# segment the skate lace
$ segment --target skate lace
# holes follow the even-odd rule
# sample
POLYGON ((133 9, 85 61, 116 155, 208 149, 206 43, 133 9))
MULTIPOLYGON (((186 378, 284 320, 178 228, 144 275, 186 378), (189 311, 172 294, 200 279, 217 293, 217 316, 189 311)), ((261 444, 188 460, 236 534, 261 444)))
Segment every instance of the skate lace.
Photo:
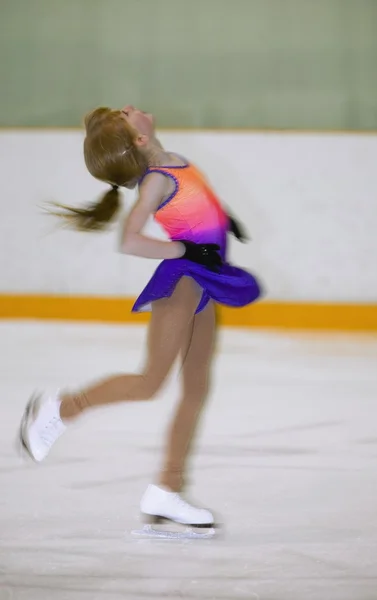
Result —
POLYGON ((60 419, 57 417, 53 417, 45 426, 41 432, 40 437, 43 442, 47 447, 51 447, 55 441, 59 434, 60 426, 59 428, 60 423, 60 419))

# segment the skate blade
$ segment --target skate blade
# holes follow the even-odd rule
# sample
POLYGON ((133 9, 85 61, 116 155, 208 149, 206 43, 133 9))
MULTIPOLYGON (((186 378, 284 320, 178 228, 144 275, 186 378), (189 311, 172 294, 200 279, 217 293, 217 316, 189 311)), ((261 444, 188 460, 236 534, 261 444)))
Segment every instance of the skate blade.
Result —
POLYGON ((143 539, 177 540, 212 539, 216 534, 215 528, 209 528, 204 531, 197 531, 192 528, 194 527, 187 526, 183 531, 174 531, 154 529, 151 525, 147 524, 141 529, 131 531, 131 536, 143 539))

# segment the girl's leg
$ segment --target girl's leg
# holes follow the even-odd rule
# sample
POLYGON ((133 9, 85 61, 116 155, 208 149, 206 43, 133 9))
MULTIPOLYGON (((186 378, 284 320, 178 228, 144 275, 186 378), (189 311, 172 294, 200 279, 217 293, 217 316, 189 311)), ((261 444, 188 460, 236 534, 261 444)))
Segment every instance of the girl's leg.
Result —
POLYGON ((179 492, 182 487, 185 464, 193 437, 208 393, 211 367, 214 348, 216 326, 215 307, 211 301, 202 312, 195 316, 193 324, 182 349, 183 364, 182 368, 183 382, 183 394, 170 428, 168 436, 164 465, 159 478, 159 484, 167 487, 173 491, 179 492))
POLYGON ((62 396, 60 415, 63 420, 75 417, 85 409, 90 407, 125 401, 146 400, 151 398, 158 390, 168 374, 190 330, 201 295, 201 289, 192 278, 183 277, 177 285, 171 297, 158 300, 153 303, 151 319, 148 336, 148 352, 146 366, 141 374, 127 374, 111 377, 76 394, 62 396))

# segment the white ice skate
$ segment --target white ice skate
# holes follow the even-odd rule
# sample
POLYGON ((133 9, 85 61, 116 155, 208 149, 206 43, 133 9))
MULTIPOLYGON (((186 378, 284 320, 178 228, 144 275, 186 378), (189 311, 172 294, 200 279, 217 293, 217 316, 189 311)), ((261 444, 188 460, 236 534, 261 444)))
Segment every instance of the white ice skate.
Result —
POLYGON ((215 534, 214 517, 208 510, 194 507, 185 501, 179 494, 151 484, 147 489, 141 501, 140 507, 144 522, 146 523, 142 529, 131 531, 134 536, 146 538, 173 539, 211 539, 215 534), (153 527, 153 526, 164 522, 169 524, 169 529, 160 530, 153 527), (176 526, 178 530, 170 530, 171 526, 176 526))
POLYGON ((34 461, 39 462, 45 459, 49 453, 53 445, 64 432, 66 428, 60 417, 60 401, 57 394, 52 396, 48 396, 44 394, 34 394, 29 401, 23 415, 19 432, 19 438, 21 446, 30 456, 34 461))

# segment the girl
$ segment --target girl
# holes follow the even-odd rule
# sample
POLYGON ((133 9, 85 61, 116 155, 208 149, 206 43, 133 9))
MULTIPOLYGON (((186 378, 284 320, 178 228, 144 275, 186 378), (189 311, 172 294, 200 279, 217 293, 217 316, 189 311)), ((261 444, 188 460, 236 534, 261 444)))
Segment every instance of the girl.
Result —
POLYGON ((163 518, 177 523, 211 528, 214 517, 208 510, 197 508, 184 501, 181 495, 185 465, 190 446, 208 391, 215 333, 215 302, 237 307, 256 301, 260 293, 259 285, 252 275, 226 262, 226 234, 231 230, 239 240, 244 238, 239 225, 225 213, 219 201, 205 179, 194 166, 164 149, 156 137, 153 117, 129 105, 120 111, 99 107, 85 118, 86 135, 84 143, 84 155, 87 168, 94 177, 110 184, 111 188, 98 203, 88 208, 73 208, 62 206, 59 214, 78 230, 102 229, 114 219, 120 207, 119 187, 133 188, 138 185, 139 197, 124 226, 121 247, 124 253, 147 258, 164 259, 135 303, 133 311, 153 307, 149 328, 146 364, 141 374, 121 374, 84 388, 76 393, 63 393, 52 396, 34 395, 28 403, 21 422, 20 437, 23 446, 35 461, 42 461, 69 424, 84 411, 99 405, 128 401, 144 401, 154 396, 167 376, 178 355, 182 356, 183 394, 168 435, 163 465, 157 483, 148 487, 141 501, 141 513, 153 519, 163 518), (142 229, 151 214, 165 229, 171 241, 161 241, 142 235, 142 229))

